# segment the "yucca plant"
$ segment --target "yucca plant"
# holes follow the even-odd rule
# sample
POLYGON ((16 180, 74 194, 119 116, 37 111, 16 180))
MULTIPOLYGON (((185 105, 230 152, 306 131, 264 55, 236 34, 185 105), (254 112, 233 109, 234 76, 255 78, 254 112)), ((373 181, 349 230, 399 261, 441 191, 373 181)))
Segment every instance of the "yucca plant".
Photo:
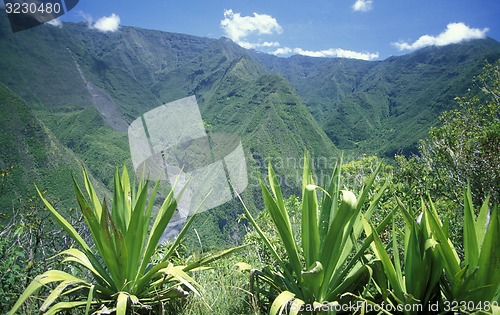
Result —
POLYGON ((150 220, 153 216, 153 209, 160 182, 155 184, 150 195, 147 181, 140 180, 137 186, 131 183, 125 166, 121 174, 116 170, 114 181, 114 193, 111 212, 105 199, 101 204, 84 168, 83 175, 89 201, 85 198, 74 177, 73 182, 77 200, 93 240, 94 246, 88 245, 83 238, 43 196, 37 187, 40 196, 55 220, 69 235, 79 247, 62 251, 59 255, 64 256, 63 262, 76 264, 91 275, 87 278, 75 276, 60 270, 50 270, 36 277, 21 295, 9 314, 14 314, 27 299, 41 288, 52 286, 52 290, 41 305, 40 312, 46 314, 53 314, 68 309, 83 308, 86 314, 101 307, 102 313, 123 315, 127 313, 148 311, 155 306, 162 308, 164 303, 172 299, 186 296, 189 291, 199 294, 196 283, 186 272, 205 266, 212 261, 233 251, 238 248, 231 249, 201 259, 184 266, 176 266, 169 260, 192 221, 194 216, 188 220, 178 236, 161 259, 155 263, 152 259, 163 232, 173 216, 177 206, 172 189, 164 200, 150 229, 150 220))
MULTIPOLYGON (((373 233, 374 239, 371 247, 383 268, 374 270, 377 274, 375 284, 381 295, 384 302, 389 304, 393 310, 401 309, 404 314, 416 314, 425 310, 429 310, 429 305, 438 302, 440 298, 439 282, 442 276, 443 264, 435 247, 436 243, 431 234, 425 210, 419 220, 415 219, 407 208, 398 200, 398 207, 404 220, 405 226, 403 231, 399 230, 394 220, 393 222, 392 237, 392 258, 377 233, 373 233), (402 263, 400 256, 400 245, 404 252, 402 263), (403 244, 398 243, 398 237, 404 238, 403 244)), ((373 226, 364 220, 365 232, 370 236, 373 232, 373 226)))
POLYGON ((448 237, 446 230, 440 220, 434 203, 430 200, 430 207, 425 210, 433 237, 436 241, 436 246, 444 265, 444 281, 442 281, 442 290, 448 301, 459 301, 458 307, 463 307, 465 311, 471 311, 476 308, 482 310, 485 303, 489 304, 491 309, 495 308, 499 313, 498 304, 500 300, 500 216, 498 204, 489 208, 489 198, 486 199, 480 209, 477 218, 474 212, 473 203, 470 187, 468 187, 464 195, 464 226, 463 233, 464 259, 461 261, 454 246, 448 237))
MULTIPOLYGON (((281 189, 271 164, 269 164, 268 171, 270 190, 261 182, 261 186, 265 206, 275 225, 286 252, 286 257, 280 257, 274 247, 261 230, 247 209, 246 213, 250 221, 273 255, 279 268, 269 266, 260 271, 252 273, 257 277, 257 282, 265 282, 271 289, 265 293, 272 301, 269 314, 289 312, 290 314, 328 312, 335 310, 334 305, 340 301, 342 295, 347 292, 361 292, 370 277, 371 270, 365 254, 373 238, 359 239, 363 228, 361 217, 369 219, 385 189, 385 185, 368 201, 369 192, 380 166, 368 180, 358 197, 351 191, 341 189, 341 162, 336 165, 332 177, 326 190, 314 184, 309 155, 306 151, 304 162, 302 197, 301 247, 297 244, 283 197, 281 189)), ((378 232, 385 227, 390 220, 386 218, 379 227, 378 232)))

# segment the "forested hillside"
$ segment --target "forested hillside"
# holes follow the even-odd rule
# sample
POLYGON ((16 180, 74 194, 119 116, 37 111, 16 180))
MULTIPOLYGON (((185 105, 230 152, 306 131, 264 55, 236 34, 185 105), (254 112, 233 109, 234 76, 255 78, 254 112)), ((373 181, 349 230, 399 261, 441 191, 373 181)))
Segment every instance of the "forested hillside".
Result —
MULTIPOLYGON (((12 167, 12 176, 4 180, 4 186, 12 188, 1 197, 2 212, 9 213, 13 198, 34 193, 33 182, 37 182, 51 195, 60 197, 66 207, 73 206, 65 201, 72 195, 72 187, 68 185, 69 175, 84 164, 106 195, 113 188, 111 178, 117 166, 125 164, 131 166, 127 135, 128 124, 148 111, 162 104, 192 95, 197 97, 206 130, 210 133, 229 133, 241 137, 250 174, 249 192, 252 202, 261 203, 255 195, 259 174, 265 174, 268 160, 279 162, 278 176, 288 183, 284 190, 297 193, 300 186, 303 149, 308 149, 320 168, 330 169, 342 149, 347 157, 376 154, 390 159, 398 152, 415 152, 417 141, 425 136, 441 112, 455 107, 453 98, 465 92, 473 77, 479 73, 485 60, 492 61, 500 56, 500 44, 492 39, 479 40, 443 47, 426 48, 410 54, 371 62, 348 59, 294 56, 281 58, 245 50, 226 38, 214 39, 123 26, 116 33, 103 33, 90 29, 84 24, 65 23, 61 29, 47 25, 14 34, 10 31, 3 15, 0 21, 0 81, 2 85, 2 122, 3 147, 0 153, 0 169, 12 167)), ((226 227, 228 210, 233 220, 242 209, 236 205, 213 212, 213 218, 206 214, 207 234, 230 233, 231 227, 226 227)), ((233 235, 237 240, 242 234, 238 232, 233 235)))

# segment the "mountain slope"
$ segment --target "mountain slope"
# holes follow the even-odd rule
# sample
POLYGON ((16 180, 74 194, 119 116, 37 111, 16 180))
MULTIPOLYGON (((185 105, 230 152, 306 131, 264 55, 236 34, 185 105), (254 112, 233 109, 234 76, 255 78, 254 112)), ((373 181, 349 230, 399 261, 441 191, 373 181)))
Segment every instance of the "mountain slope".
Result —
POLYGON ((203 116, 212 127, 212 132, 224 132, 239 135, 242 139, 249 156, 265 170, 267 164, 262 162, 267 159, 278 160, 281 169, 277 170, 279 175, 295 179, 295 183, 287 188, 295 188, 300 187, 300 169, 305 147, 317 158, 331 159, 338 156, 339 152, 317 123, 291 85, 280 76, 267 74, 263 68, 250 57, 246 56, 241 58, 225 75, 221 80, 217 88, 208 95, 201 108, 203 116), (249 72, 257 75, 249 76, 249 72))
MULTIPOLYGON (((210 133, 227 133, 241 137, 249 171, 249 201, 258 205, 258 177, 266 173, 267 159, 272 160, 287 192, 299 192, 304 147, 310 150, 317 167, 327 175, 339 153, 338 147, 354 154, 362 153, 391 155, 398 150, 406 150, 427 133, 439 113, 453 106, 452 98, 464 92, 474 75, 480 72, 483 59, 494 60, 500 56, 499 43, 490 39, 437 48, 428 48, 406 55, 375 62, 343 59, 313 58, 299 56, 280 58, 245 50, 226 38, 212 39, 122 26, 117 33, 101 33, 82 24, 65 23, 62 29, 46 25, 15 34, 10 32, 5 14, 0 12, 0 84, 3 84, 1 106, 7 119, 1 122, 2 133, 16 136, 2 136, 8 150, 2 153, 0 168, 18 164, 23 170, 9 189, 10 198, 24 194, 30 177, 54 187, 53 194, 68 198, 73 194, 67 185, 70 171, 78 174, 79 163, 83 163, 101 185, 104 194, 113 187, 111 181, 115 168, 131 162, 126 132, 128 124, 155 107, 191 95, 196 95, 206 130, 210 133)), ((205 237, 214 236, 214 244, 237 238, 242 234, 235 222, 239 209, 237 204, 229 204, 201 215, 205 237)))
MULTIPOLYGON (((112 189, 112 178, 115 168, 130 162, 127 134, 123 127, 146 112, 164 103, 191 95, 196 95, 207 131, 211 133, 227 133, 241 136, 246 157, 250 181, 247 191, 249 205, 260 201, 258 194, 258 177, 266 171, 266 159, 288 162, 277 168, 278 175, 287 181, 287 191, 299 192, 301 162, 305 146, 309 148, 314 156, 330 158, 338 153, 331 141, 318 125, 290 84, 280 77, 272 75, 248 55, 247 51, 224 38, 218 40, 125 27, 116 33, 102 33, 88 29, 86 25, 66 23, 62 29, 46 25, 16 34, 9 34, 7 22, 0 20, 0 28, 5 36, 0 37, 0 83, 4 83, 13 93, 21 95, 30 114, 62 148, 70 156, 83 163, 107 189, 112 189), (18 65, 23 62, 31 68, 18 65)), ((242 227, 237 225, 236 217, 242 210, 238 203, 230 203, 202 214, 195 225, 200 235, 207 239, 213 238, 212 245, 237 241, 242 234, 242 227)), ((58 173, 61 184, 51 190, 51 195, 72 196, 69 174, 58 173)), ((27 163, 25 167, 39 173, 40 165, 27 163)), ((11 187, 16 194, 22 194, 22 187, 11 187)), ((1 126, 7 134, 12 126, 5 124, 1 126)), ((71 167, 72 172, 79 173, 78 168, 71 167)), ((1 107, 9 107, 9 103, 3 102, 1 107)), ((44 176, 40 176, 40 181, 44 182, 44 176)))
MULTIPOLYGON (((80 179, 81 160, 69 149, 60 143, 47 126, 38 119, 31 109, 23 100, 4 85, 0 83, 0 148, 0 170, 9 172, 8 176, 3 176, 0 191, 0 213, 8 214, 19 205, 17 200, 36 195, 35 184, 42 190, 47 190, 50 196, 57 196, 58 205, 69 206, 74 198, 73 190, 68 184, 72 174, 80 179)), ((97 185, 100 189, 102 194, 109 194, 102 183, 95 179, 97 185)))
POLYGON ((286 58, 280 58, 259 54, 252 55, 265 65, 268 70, 282 75, 290 81, 327 134, 339 148, 368 153, 375 153, 391 156, 396 152, 410 150, 418 140, 426 135, 429 128, 436 123, 439 113, 454 107, 454 98, 465 93, 475 75, 479 74, 486 60, 493 62, 500 57, 500 44, 491 38, 440 47, 428 47, 406 55, 389 58, 383 61, 373 62, 355 60, 316 58, 297 56, 286 58))

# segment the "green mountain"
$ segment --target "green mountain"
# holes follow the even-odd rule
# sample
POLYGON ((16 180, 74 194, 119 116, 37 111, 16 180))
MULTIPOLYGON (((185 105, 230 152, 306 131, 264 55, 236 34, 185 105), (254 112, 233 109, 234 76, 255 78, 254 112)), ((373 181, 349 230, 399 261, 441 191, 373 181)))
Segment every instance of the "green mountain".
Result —
MULTIPOLYGON (((46 124, 41 121, 30 107, 17 95, 4 85, 0 83, 0 124, 1 128, 0 139, 0 169, 2 173, 0 185, 0 197, 1 213, 6 214, 19 207, 19 200, 36 195, 35 182, 41 190, 48 189, 58 193, 54 196, 59 204, 67 204, 74 199, 73 193, 68 188, 68 180, 73 173, 79 178, 82 160, 70 149, 62 144, 46 124)), ((108 193, 102 183, 95 179, 102 193, 108 193)))
MULTIPOLYGON (((249 171, 249 200, 251 204, 260 199, 257 194, 259 176, 265 169, 267 159, 284 161, 278 173, 287 183, 289 192, 297 192, 304 147, 310 148, 315 156, 325 158, 336 156, 338 152, 331 141, 317 123, 291 85, 283 78, 269 73, 242 48, 223 38, 218 40, 125 27, 116 33, 101 33, 88 29, 86 25, 66 23, 62 29, 47 25, 11 35, 5 19, 0 19, 0 82, 23 106, 35 123, 23 127, 30 129, 33 137, 52 137, 68 155, 75 158, 73 162, 57 163, 46 157, 47 164, 66 165, 67 172, 62 174, 62 168, 51 174, 53 168, 46 168, 43 173, 39 164, 25 162, 19 155, 2 157, 0 168, 20 164, 19 172, 32 181, 18 181, 17 177, 11 177, 17 184, 1 205, 4 210, 12 194, 21 195, 32 190, 34 180, 52 196, 64 196, 66 207, 73 206, 69 173, 78 174, 81 162, 102 186, 102 196, 112 189, 111 181, 115 168, 125 164, 131 165, 126 131, 128 124, 144 113, 164 103, 191 95, 196 95, 207 132, 236 134, 241 137, 249 171), (47 173, 61 181, 57 186, 44 180, 47 173), (39 132, 39 125, 45 127, 47 135, 39 132), (37 177, 31 176, 31 172, 42 173, 37 177)), ((233 235, 222 240, 237 239, 241 233, 235 226, 239 203, 233 203, 200 215, 201 235, 214 238, 213 244, 220 243, 221 231, 233 235)), ((1 123, 1 134, 12 134, 13 124, 1 123)), ((4 152, 16 151, 19 142, 11 141, 4 146, 4 152)), ((13 105, 2 100, 1 108, 7 110, 13 105)), ((44 141, 29 138, 36 144, 44 141)), ((39 150, 45 154, 46 147, 39 150)))
POLYGON ((391 57, 383 61, 371 62, 366 61, 295 56, 288 58, 280 58, 257 53, 252 55, 270 71, 281 75, 290 81, 327 134, 340 149, 374 153, 391 157, 397 152, 410 152, 418 140, 426 136, 428 129, 437 122, 437 118, 442 111, 452 109, 455 105, 453 99, 457 96, 465 94, 474 76, 480 73, 485 61, 492 62, 500 58, 500 43, 490 38, 482 40, 475 40, 463 43, 441 47, 428 47, 403 56, 391 57))
MULTIPOLYGON (((427 48, 411 54, 376 62, 295 56, 288 58, 279 58, 246 50, 226 38, 212 39, 122 26, 117 33, 103 33, 90 29, 84 24, 65 23, 62 29, 46 25, 13 34, 10 30, 5 14, 0 13, 0 88, 1 132, 0 171, 14 166, 9 177, 2 178, 1 212, 10 213, 14 198, 34 193, 33 182, 38 183, 51 196, 59 196, 63 207, 74 207, 69 173, 79 175, 79 169, 83 164, 93 176, 103 195, 107 195, 112 188, 111 179, 116 168, 124 164, 131 165, 127 131, 129 124, 143 114, 165 103, 192 95, 197 98, 207 133, 227 133, 239 136, 243 143, 249 175, 249 186, 246 197, 249 203, 259 205, 258 178, 265 173, 268 159, 272 160, 288 193, 298 192, 304 147, 310 150, 317 168, 326 175, 343 148, 352 154, 375 153, 390 155, 395 151, 409 148, 426 133, 440 112, 451 107, 453 97, 462 93, 480 69, 484 59, 493 60, 500 56, 500 44, 490 39, 439 48, 427 48)), ((198 224, 200 237, 212 240, 213 244, 236 241, 243 233, 235 221, 240 209, 239 203, 230 203, 201 215, 198 224)))

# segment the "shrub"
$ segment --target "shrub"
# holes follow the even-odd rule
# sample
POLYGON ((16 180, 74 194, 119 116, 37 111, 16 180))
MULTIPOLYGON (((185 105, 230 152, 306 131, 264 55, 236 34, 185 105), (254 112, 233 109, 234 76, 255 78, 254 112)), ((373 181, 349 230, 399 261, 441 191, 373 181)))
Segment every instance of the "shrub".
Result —
POLYGON ((43 201, 55 220, 77 244, 80 249, 72 248, 62 251, 57 255, 64 256, 63 263, 73 263, 87 271, 92 277, 76 276, 60 270, 49 270, 35 278, 20 297, 9 313, 14 314, 27 299, 41 288, 58 283, 45 298, 40 310, 41 313, 52 314, 68 309, 84 308, 86 313, 99 307, 104 312, 114 312, 118 315, 133 311, 149 312, 155 306, 162 310, 164 303, 187 295, 189 291, 199 294, 197 284, 186 272, 202 268, 212 261, 233 251, 238 248, 231 249, 209 256, 205 256, 186 265, 174 265, 169 259, 179 245, 194 216, 189 219, 178 236, 161 259, 157 261, 152 260, 161 236, 174 213, 177 205, 171 190, 156 215, 151 230, 149 226, 159 182, 155 184, 148 201, 148 183, 140 180, 137 187, 131 184, 125 167, 120 177, 117 169, 114 180, 114 197, 110 211, 106 201, 100 202, 85 170, 83 172, 86 191, 90 202, 84 196, 79 186, 73 177, 74 188, 79 205, 94 242, 95 252, 69 222, 39 193, 43 201))

